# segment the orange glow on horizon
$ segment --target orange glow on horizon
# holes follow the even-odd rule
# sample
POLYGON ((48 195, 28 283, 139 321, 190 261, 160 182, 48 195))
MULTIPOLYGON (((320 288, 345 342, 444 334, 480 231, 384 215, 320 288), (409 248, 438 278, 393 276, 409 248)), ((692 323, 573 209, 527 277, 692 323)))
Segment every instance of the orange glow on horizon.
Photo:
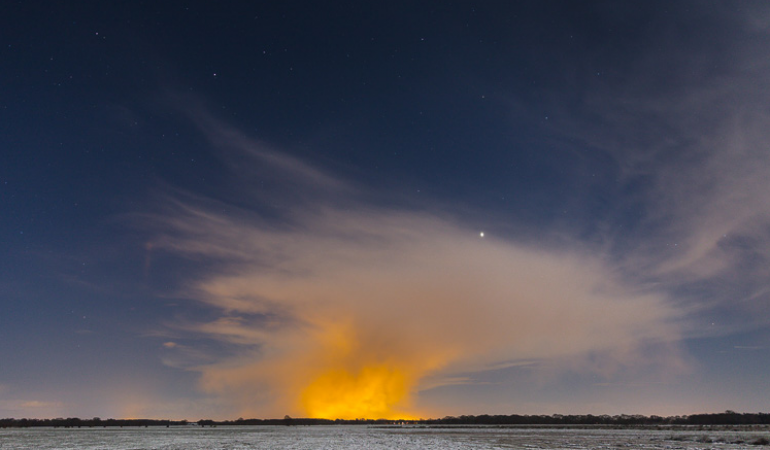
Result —
POLYGON ((313 347, 305 347, 308 355, 302 375, 293 379, 288 387, 295 393, 295 405, 306 417, 330 419, 369 419, 410 420, 418 417, 411 407, 411 398, 423 377, 444 365, 449 358, 448 351, 435 351, 421 343, 407 342, 399 336, 393 336, 390 330, 368 325, 356 324, 352 318, 342 318, 341 312, 334 321, 316 319, 310 341, 317 344, 313 347), (381 339, 386 333, 389 339, 381 339))
POLYGON ((331 370, 324 373, 313 381, 303 392, 301 400, 303 408, 310 417, 334 419, 354 419, 358 418, 375 419, 412 419, 410 415, 395 412, 393 408, 408 399, 409 387, 413 382, 406 376, 404 371, 383 364, 365 367, 356 373, 352 373, 346 370, 331 370))

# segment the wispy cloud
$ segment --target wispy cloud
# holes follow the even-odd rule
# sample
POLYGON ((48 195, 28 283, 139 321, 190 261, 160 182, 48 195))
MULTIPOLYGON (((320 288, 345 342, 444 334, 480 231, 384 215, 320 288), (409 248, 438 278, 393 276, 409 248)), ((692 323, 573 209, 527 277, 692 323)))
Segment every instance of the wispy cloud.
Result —
POLYGON ((766 44, 770 36, 767 27, 756 27, 756 17, 767 17, 768 6, 755 2, 745 9, 717 7, 699 10, 699 20, 720 25, 710 30, 708 39, 693 41, 664 17, 649 34, 650 47, 613 62, 622 66, 624 78, 608 76, 600 82, 585 83, 580 100, 569 106, 553 104, 561 119, 552 129, 581 147, 603 152, 613 161, 616 195, 607 207, 613 212, 602 226, 603 238, 626 274, 656 285, 694 306, 717 312, 728 307, 741 312, 719 321, 723 331, 767 324, 770 241, 770 152, 766 151, 770 136, 770 115, 766 106, 770 100, 766 44), (679 41, 682 45, 668 47, 655 45, 663 41, 679 41), (660 61, 670 62, 663 69, 660 61))
MULTIPOLYGON (((254 186, 266 191, 271 195, 277 195, 283 200, 289 199, 293 196, 322 192, 338 194, 351 194, 350 186, 338 178, 334 177, 302 160, 276 149, 267 143, 246 135, 236 128, 209 113, 194 98, 186 97, 175 101, 184 101, 187 106, 184 111, 199 128, 212 145, 218 149, 217 154, 222 157, 228 167, 241 181, 248 180, 254 186), (280 187, 280 193, 275 192, 275 187, 280 187)), ((250 193, 256 197, 261 197, 260 189, 250 193)))
MULTIPOLYGON (((326 188, 347 185, 324 172, 287 157, 261 158, 262 171, 285 170, 285 183, 293 186, 295 176, 314 174, 303 178, 306 202, 295 200, 279 220, 267 221, 247 209, 190 196, 171 196, 162 213, 147 218, 157 235, 152 247, 216 263, 185 285, 186 293, 219 314, 211 321, 177 324, 178 330, 222 342, 240 349, 233 356, 197 366, 203 389, 228 399, 239 414, 376 415, 387 416, 408 415, 420 407, 410 404, 410 393, 435 385, 437 379, 458 380, 453 375, 543 360, 565 360, 571 369, 594 371, 609 377, 617 368, 640 363, 658 365, 664 371, 682 367, 675 344, 681 337, 682 312, 663 294, 628 284, 619 272, 606 264, 603 256, 578 247, 557 249, 480 234, 448 214, 370 205, 361 199, 366 195, 327 194, 326 188), (343 385, 365 399, 366 406, 340 404, 336 409, 322 409, 319 404, 353 402, 338 386, 343 385), (373 390, 383 393, 384 398, 374 397, 373 390)), ((246 152, 262 145, 207 119, 207 134, 220 136, 211 142, 246 152)))

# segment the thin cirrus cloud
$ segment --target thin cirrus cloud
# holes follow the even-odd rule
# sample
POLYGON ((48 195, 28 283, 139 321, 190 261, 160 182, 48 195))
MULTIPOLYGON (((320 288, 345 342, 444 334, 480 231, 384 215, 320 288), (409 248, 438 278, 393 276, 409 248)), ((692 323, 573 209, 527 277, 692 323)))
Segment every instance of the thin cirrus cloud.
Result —
POLYGON ((280 172, 288 189, 311 191, 285 196, 294 202, 280 219, 267 221, 247 209, 190 196, 169 197, 161 213, 150 216, 149 225, 157 234, 152 247, 212 262, 182 286, 183 291, 217 315, 211 320, 172 324, 176 332, 213 340, 236 349, 226 357, 188 367, 200 373, 200 388, 225 400, 235 413, 260 415, 285 414, 348 417, 404 417, 420 415, 415 392, 442 384, 456 384, 460 374, 543 361, 610 376, 616 369, 641 363, 660 366, 662 372, 684 369, 676 344, 682 338, 684 311, 662 294, 632 286, 599 255, 576 248, 557 249, 480 234, 447 214, 367 204, 351 185, 305 163, 269 149, 222 124, 199 114, 198 123, 216 147, 254 155, 255 170, 280 172), (370 398, 364 410, 356 410, 342 392, 323 393, 346 382, 369 398, 369 388, 383 392, 383 398, 370 398), (345 400, 337 409, 323 409, 326 394, 345 400), (334 191, 333 200, 326 200, 330 188, 334 191))
MULTIPOLYGON (((770 94, 765 43, 770 36, 767 26, 757 27, 756 17, 767 17, 767 5, 755 4, 743 11, 718 7, 710 13, 730 18, 721 29, 714 30, 717 46, 697 41, 676 48, 651 45, 629 61, 629 73, 636 74, 621 81, 615 80, 585 89, 579 108, 560 108, 560 130, 583 146, 603 152, 615 163, 619 187, 636 186, 616 204, 619 216, 629 215, 628 204, 635 205, 634 233, 627 233, 616 225, 613 237, 619 265, 624 271, 670 292, 676 291, 681 301, 718 313, 731 310, 731 314, 705 320, 718 322, 726 333, 767 325, 770 243, 770 152, 766 151, 770 136, 770 115, 767 110, 770 94), (660 59, 669 61, 665 82, 650 82, 661 76, 660 59)), ((652 39, 674 40, 680 31, 668 31, 652 39)))

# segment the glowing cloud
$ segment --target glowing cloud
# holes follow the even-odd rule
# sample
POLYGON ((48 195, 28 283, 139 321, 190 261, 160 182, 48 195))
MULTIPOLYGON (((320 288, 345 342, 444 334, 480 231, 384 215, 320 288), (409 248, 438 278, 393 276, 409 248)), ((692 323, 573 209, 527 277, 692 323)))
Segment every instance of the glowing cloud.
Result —
MULTIPOLYGON (((453 374, 541 360, 584 360, 580 370, 593 370, 608 375, 618 367, 639 362, 650 345, 666 350, 644 363, 680 364, 672 343, 680 339, 679 311, 659 293, 639 291, 627 285, 599 256, 576 250, 550 248, 484 236, 446 215, 370 205, 348 195, 352 187, 290 157, 260 158, 253 164, 262 165, 259 172, 269 172, 272 163, 288 177, 284 184, 307 192, 313 202, 298 202, 303 195, 287 194, 285 214, 269 222, 249 208, 239 208, 212 200, 180 196, 169 198, 161 213, 150 217, 157 236, 151 246, 210 262, 209 267, 187 281, 186 293, 219 314, 209 321, 178 323, 174 327, 235 347, 235 355, 193 368, 201 373, 201 388, 230 400, 235 413, 280 416, 286 413, 336 418, 394 418, 420 415, 413 396, 430 375, 432 386, 453 374), (303 184, 291 182, 291 177, 311 173, 303 184)), ((199 115, 214 143, 254 155, 276 154, 259 148, 260 144, 199 115)))
MULTIPOLYGON (((164 218, 167 232, 155 245, 225 263, 191 284, 190 294, 221 313, 217 320, 182 325, 190 331, 240 347, 238 356, 196 368, 202 373, 202 388, 231 398, 240 414, 301 414, 330 417, 401 417, 415 415, 409 401, 423 378, 441 371, 482 370, 498 364, 534 359, 576 357, 599 353, 608 355, 613 364, 632 364, 646 345, 678 340, 677 310, 658 295, 635 292, 622 284, 600 260, 582 253, 531 248, 492 238, 479 239, 477 234, 448 220, 426 214, 361 208, 356 210, 325 208, 294 213, 290 224, 269 226, 242 213, 217 214, 211 209, 186 205, 164 218)), ((612 364, 589 370, 609 371, 612 364)))

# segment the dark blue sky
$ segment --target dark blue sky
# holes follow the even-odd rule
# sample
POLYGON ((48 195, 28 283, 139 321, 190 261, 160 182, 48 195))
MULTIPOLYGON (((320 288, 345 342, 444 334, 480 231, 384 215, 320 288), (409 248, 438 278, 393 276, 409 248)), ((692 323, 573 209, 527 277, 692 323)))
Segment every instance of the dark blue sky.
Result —
POLYGON ((679 414, 726 410, 759 411, 768 401, 770 210, 768 177, 770 8, 763 2, 464 2, 122 2, 118 3, 23 1, 0 5, 0 330, 0 416, 278 417, 288 415, 432 415, 492 413, 611 413, 679 414), (403 388, 387 394, 385 410, 335 410, 317 391, 334 391, 336 397, 361 396, 345 384, 382 386, 366 377, 374 374, 403 388))

